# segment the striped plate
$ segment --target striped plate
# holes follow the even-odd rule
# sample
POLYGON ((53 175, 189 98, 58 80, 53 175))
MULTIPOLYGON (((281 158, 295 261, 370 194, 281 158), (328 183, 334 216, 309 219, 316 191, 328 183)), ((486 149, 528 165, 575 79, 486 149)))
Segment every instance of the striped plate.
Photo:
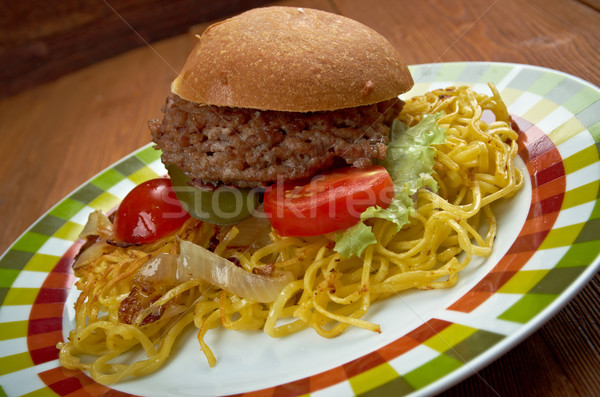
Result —
POLYGON ((375 305, 367 318, 382 325, 381 335, 354 329, 333 340, 322 339, 309 330, 279 340, 262 334, 215 331, 207 338, 219 360, 216 368, 209 369, 191 330, 182 339, 166 366, 151 376, 108 386, 97 384, 82 372, 63 369, 58 365, 56 343, 63 340, 73 322, 74 279, 70 265, 78 247, 77 236, 92 209, 111 210, 135 184, 164 173, 158 154, 149 144, 98 175, 56 205, 25 232, 0 259, 0 395, 59 396, 139 395, 160 396, 311 394, 315 396, 428 394, 437 392, 474 373, 523 339, 557 312, 596 272, 600 263, 600 178, 600 90, 591 84, 561 72, 524 65, 496 63, 449 63, 411 66, 416 85, 406 97, 451 85, 471 85, 478 91, 490 93, 487 82, 494 82, 521 128, 519 165, 528 176, 525 188, 507 205, 499 205, 499 232, 493 257, 470 264, 456 287, 442 291, 411 291, 375 305))

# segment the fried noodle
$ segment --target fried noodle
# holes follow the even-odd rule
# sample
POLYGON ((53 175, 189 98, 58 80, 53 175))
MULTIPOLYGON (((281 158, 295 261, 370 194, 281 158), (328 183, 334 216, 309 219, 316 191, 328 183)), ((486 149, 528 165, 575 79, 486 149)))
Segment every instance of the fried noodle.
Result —
POLYGON ((208 331, 219 326, 231 330, 262 330, 271 337, 282 337, 309 327, 325 338, 335 337, 352 326, 380 333, 380 326, 364 319, 372 303, 408 289, 430 289, 449 288, 457 283, 459 272, 469 264, 473 256, 488 257, 491 253, 498 225, 491 204, 499 199, 512 196, 522 186, 523 178, 513 161, 517 153, 517 133, 511 127, 511 119, 495 87, 491 85, 493 96, 480 94, 467 87, 449 88, 430 92, 407 101, 399 117, 409 127, 418 123, 424 114, 444 112, 436 122, 446 130, 446 143, 436 146, 434 176, 439 186, 437 193, 422 188, 417 194, 415 214, 409 224, 397 230, 396 225, 383 219, 369 220, 378 242, 367 247, 361 257, 344 258, 332 249, 336 241, 333 234, 306 238, 282 237, 271 231, 271 243, 253 250, 232 246, 230 242, 237 231, 235 227, 224 229, 193 219, 188 220, 178 231, 153 243, 130 247, 108 246, 97 259, 74 271, 79 278, 75 285, 81 292, 75 304, 76 328, 70 332, 68 341, 59 344, 61 364, 66 368, 88 370, 95 380, 104 384, 113 384, 129 376, 142 376, 156 371, 166 360, 176 339, 189 324, 195 324, 199 344, 211 367, 216 364, 216 357, 204 339, 208 331), (206 248, 214 243, 214 236, 219 233, 224 236, 213 250, 222 257, 234 260, 246 271, 271 266, 291 272, 294 277, 273 303, 260 303, 241 298, 200 280, 190 280, 175 286, 166 282, 144 285, 135 277, 144 264, 161 253, 179 253, 179 240, 188 240, 206 248), (130 308, 129 322, 123 321, 123 305, 130 308), (484 111, 493 114, 491 122, 482 121, 484 111))

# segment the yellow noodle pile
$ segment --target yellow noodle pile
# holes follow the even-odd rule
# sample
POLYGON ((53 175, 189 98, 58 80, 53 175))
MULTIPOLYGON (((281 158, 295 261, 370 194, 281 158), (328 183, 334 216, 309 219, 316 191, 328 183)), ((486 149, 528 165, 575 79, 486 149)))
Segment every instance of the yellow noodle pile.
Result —
POLYGON ((457 281, 459 271, 467 266, 474 255, 485 257, 490 255, 496 231, 496 219, 489 205, 496 200, 513 195, 522 185, 522 176, 513 161, 517 153, 517 133, 511 129, 509 115, 495 87, 491 86, 494 96, 479 95, 466 86, 433 91, 407 101, 399 118, 410 126, 417 124, 424 114, 444 112, 437 123, 446 130, 446 143, 436 146, 435 178, 440 186, 437 194, 423 188, 418 192, 416 216, 398 232, 394 224, 382 219, 369 220, 378 242, 366 248, 361 257, 344 258, 333 250, 334 234, 307 238, 281 237, 272 232, 272 243, 253 251, 228 246, 237 232, 236 227, 222 231, 225 236, 214 252, 226 258, 236 258, 246 271, 272 264, 293 273, 295 280, 289 283, 276 301, 267 304, 249 301, 196 280, 177 285, 154 285, 152 305, 139 311, 132 324, 119 323, 119 307, 137 285, 134 281, 135 275, 148 259, 164 252, 179 253, 178 239, 185 239, 207 248, 215 232, 215 226, 191 219, 176 233, 151 244, 130 248, 114 247, 90 265, 76 269, 77 287, 82 292, 76 304, 76 328, 71 331, 67 342, 59 344, 61 364, 67 368, 88 370, 99 383, 112 384, 128 376, 142 376, 157 370, 168 357, 175 340, 191 322, 198 328, 198 341, 211 367, 217 360, 204 339, 206 332, 219 326, 233 330, 262 330, 272 337, 281 337, 308 327, 325 337, 335 337, 352 325, 379 333, 379 326, 364 319, 372 303, 411 288, 427 289, 452 287, 457 281), (481 120, 483 110, 491 111, 497 120, 488 124, 481 120), (145 318, 155 313, 157 320, 143 325, 145 318), (118 361, 132 351, 128 360, 118 361), (93 358, 86 361, 80 358, 85 355, 93 358))

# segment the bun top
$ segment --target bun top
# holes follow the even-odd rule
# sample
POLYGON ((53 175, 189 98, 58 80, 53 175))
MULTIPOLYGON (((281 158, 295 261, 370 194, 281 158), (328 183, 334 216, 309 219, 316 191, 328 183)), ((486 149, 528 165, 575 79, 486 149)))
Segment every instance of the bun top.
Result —
POLYGON ((171 86, 172 92, 188 101, 210 105, 296 112, 323 111, 367 105, 396 97, 412 88, 413 80, 403 59, 385 38, 367 26, 345 17, 322 11, 304 8, 274 6, 254 9, 212 25, 203 33, 180 73, 171 86))

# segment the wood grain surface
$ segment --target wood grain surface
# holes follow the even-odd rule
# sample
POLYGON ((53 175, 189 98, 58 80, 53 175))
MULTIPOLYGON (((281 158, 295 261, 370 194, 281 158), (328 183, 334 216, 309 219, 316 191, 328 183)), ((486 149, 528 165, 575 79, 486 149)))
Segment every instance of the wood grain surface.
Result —
MULTIPOLYGON (((74 189, 108 166, 150 141, 147 121, 161 116, 160 109, 169 91, 169 86, 196 40, 192 34, 202 31, 208 24, 186 26, 187 33, 139 47, 0 100, 0 217, 3 221, 0 230, 0 253, 4 250, 40 216, 74 189)), ((600 86, 600 12, 595 1, 557 0, 470 0, 422 1, 298 0, 275 2, 279 4, 318 8, 348 16, 372 27, 388 38, 403 55, 408 64, 456 61, 488 61, 511 62, 543 66, 563 71, 600 86)), ((577 296, 550 321, 496 361, 446 391, 443 395, 493 395, 588 396, 600 394, 600 281, 597 275, 577 296)))

